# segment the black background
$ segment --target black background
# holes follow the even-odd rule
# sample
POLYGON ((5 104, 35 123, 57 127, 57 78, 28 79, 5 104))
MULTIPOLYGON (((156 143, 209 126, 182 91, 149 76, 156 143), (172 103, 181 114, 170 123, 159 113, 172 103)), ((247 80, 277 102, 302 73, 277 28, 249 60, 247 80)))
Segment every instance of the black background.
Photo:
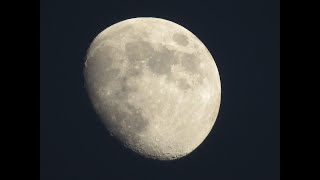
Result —
POLYGON ((275 180, 280 179, 280 55, 280 39, 279 4, 278 0, 259 0, 189 1, 113 1, 41 0, 40 19, 40 160, 40 174, 41 180, 75 180, 136 179, 202 179, 206 178, 224 180, 275 180), (145 159, 124 148, 114 139, 110 137, 94 112, 85 91, 82 70, 86 51, 95 36, 107 27, 117 22, 130 18, 143 16, 163 18, 177 23, 185 27, 195 34, 207 47, 214 57, 220 73, 222 88, 222 101, 218 118, 212 131, 201 145, 192 153, 184 158, 174 161, 164 162, 145 159))

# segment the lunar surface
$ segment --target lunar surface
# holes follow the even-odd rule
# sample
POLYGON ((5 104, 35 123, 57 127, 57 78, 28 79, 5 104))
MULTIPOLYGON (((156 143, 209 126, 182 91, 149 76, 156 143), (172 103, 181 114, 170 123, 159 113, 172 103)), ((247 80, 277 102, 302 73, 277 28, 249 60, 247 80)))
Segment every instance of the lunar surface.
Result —
POLYGON ((208 135, 216 120, 220 106, 221 90, 220 79, 217 67, 213 58, 203 43, 193 34, 183 27, 170 21, 158 18, 134 18, 119 22, 105 29, 94 39, 89 48, 84 66, 84 74, 88 93, 95 110, 110 133, 130 149, 145 157, 161 160, 171 160, 180 158, 190 153, 200 145, 208 135))

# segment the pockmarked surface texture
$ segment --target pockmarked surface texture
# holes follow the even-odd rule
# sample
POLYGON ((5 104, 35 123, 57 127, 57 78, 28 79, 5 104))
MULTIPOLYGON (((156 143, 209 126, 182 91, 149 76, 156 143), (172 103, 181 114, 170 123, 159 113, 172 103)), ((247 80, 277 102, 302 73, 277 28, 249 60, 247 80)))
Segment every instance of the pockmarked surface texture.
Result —
POLYGON ((122 142, 125 146, 143 156, 161 160, 168 160, 177 159, 190 153, 202 143, 211 130, 217 117, 220 105, 221 91, 220 79, 217 67, 210 53, 203 43, 193 34, 182 26, 167 20, 156 18, 133 18, 114 24, 103 31, 94 39, 88 51, 84 67, 84 75, 89 96, 96 111, 110 133, 122 142))

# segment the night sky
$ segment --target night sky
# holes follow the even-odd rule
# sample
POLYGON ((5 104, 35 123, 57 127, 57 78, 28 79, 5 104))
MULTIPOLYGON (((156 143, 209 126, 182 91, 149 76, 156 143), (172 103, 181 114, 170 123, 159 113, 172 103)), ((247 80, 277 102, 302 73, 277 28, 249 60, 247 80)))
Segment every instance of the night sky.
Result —
POLYGON ((40 85, 41 89, 40 100, 40 174, 41 180, 95 180, 118 179, 184 179, 251 180, 280 180, 280 42, 279 2, 275 0, 264 0, 182 1, 116 1, 47 0, 41 0, 40 19, 41 32, 40 36, 41 54, 40 85), (188 156, 175 161, 159 161, 143 158, 122 146, 118 141, 111 137, 96 115, 85 90, 82 70, 87 49, 95 36, 107 27, 122 20, 136 17, 158 17, 175 22, 185 27, 198 37, 206 46, 212 54, 219 69, 222 87, 221 106, 217 120, 211 132, 202 144, 188 156))

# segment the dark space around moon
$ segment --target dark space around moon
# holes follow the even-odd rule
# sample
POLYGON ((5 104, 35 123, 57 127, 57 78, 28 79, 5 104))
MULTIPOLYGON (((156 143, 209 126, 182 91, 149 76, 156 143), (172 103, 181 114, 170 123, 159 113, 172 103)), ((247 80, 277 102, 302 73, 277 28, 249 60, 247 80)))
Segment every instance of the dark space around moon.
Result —
MULTIPOLYGON (((203 3, 192 1, 140 1, 60 1, 41 0, 41 50, 40 89, 41 116, 40 123, 40 180, 47 180, 130 179, 208 179, 231 180, 276 180, 280 179, 280 155, 279 68, 279 2, 275 0, 247 0, 207 1, 203 3), (204 43, 215 59, 220 73, 222 93, 220 111, 216 122, 211 132, 205 140, 192 154, 175 161, 163 162, 144 158, 125 148, 114 137, 110 136, 94 111, 85 88, 83 74, 83 65, 88 46, 96 35, 108 26, 125 19, 143 16, 150 16, 164 18, 182 25, 195 34, 204 43)), ((186 44, 183 37, 178 35, 174 38, 182 45, 186 44)), ((136 128, 142 129, 148 126, 147 122, 136 128)), ((132 71, 132 77, 140 73, 132 71)), ((155 69, 161 73, 166 69, 155 69)), ((129 91, 124 85, 123 91, 129 91)))

